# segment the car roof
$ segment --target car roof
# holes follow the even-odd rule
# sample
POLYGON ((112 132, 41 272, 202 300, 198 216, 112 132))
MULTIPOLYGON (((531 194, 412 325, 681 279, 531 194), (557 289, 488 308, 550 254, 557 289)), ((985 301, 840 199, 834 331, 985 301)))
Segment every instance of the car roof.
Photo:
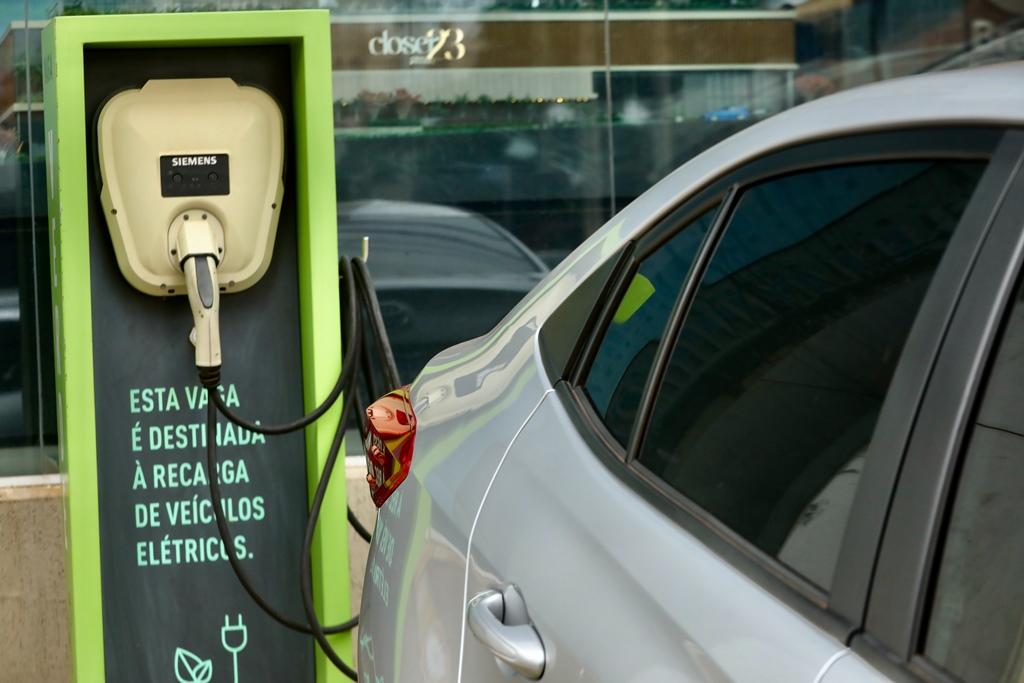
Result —
POLYGON ((891 80, 852 89, 798 106, 744 129, 713 146, 676 169, 625 208, 584 244, 609 240, 624 242, 637 236, 671 209, 714 179, 756 158, 780 149, 825 138, 895 129, 934 126, 989 125, 1024 126, 1024 61, 956 71, 932 73, 891 80))
POLYGON ((988 64, 1000 63, 1024 58, 1024 15, 1002 27, 1006 32, 999 36, 978 44, 966 46, 961 50, 921 70, 920 72, 940 71, 976 67, 988 64))
POLYGON ((1024 61, 954 71, 938 72, 891 80, 852 89, 795 107, 749 127, 720 142, 686 162, 616 214, 554 269, 545 283, 522 303, 517 313, 546 317, 557 305, 558 296, 546 298, 545 293, 554 290, 565 293, 565 287, 581 281, 619 250, 621 245, 640 236, 672 210, 719 177, 752 160, 783 148, 821 139, 904 128, 977 125, 1024 126, 1024 61))
POLYGON ((637 238, 682 202, 728 172, 755 159, 781 149, 812 141, 855 134, 910 128, 971 125, 1024 126, 1024 61, 956 71, 938 72, 890 80, 846 91, 795 107, 742 130, 689 160, 620 211, 571 253, 488 335, 475 342, 487 348, 524 327, 537 330, 586 277, 616 256, 624 243, 637 238))

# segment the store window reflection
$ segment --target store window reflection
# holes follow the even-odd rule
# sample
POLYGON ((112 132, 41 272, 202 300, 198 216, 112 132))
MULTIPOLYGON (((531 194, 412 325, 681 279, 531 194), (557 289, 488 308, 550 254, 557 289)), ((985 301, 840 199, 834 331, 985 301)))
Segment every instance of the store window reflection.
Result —
POLYGON ((352 254, 364 234, 371 238, 370 261, 404 381, 412 380, 429 358, 449 345, 487 332, 541 276, 616 212, 680 164, 732 133, 794 105, 865 83, 927 71, 967 67, 1024 57, 1024 0, 55 0, 0 3, 0 20, 7 29, 0 40, 0 449, 0 475, 44 471, 54 468, 53 358, 41 97, 39 37, 45 18, 67 14, 321 8, 332 12, 334 117, 340 248, 352 254))
POLYGON ((433 355, 454 344, 487 332, 554 265, 611 215, 613 199, 609 166, 611 139, 607 125, 611 108, 607 94, 600 89, 607 57, 602 13, 506 11, 460 12, 427 11, 406 15, 357 12, 347 4, 332 23, 338 193, 342 202, 373 200, 354 215, 340 214, 343 252, 347 235, 370 235, 369 269, 375 279, 402 380, 410 382, 433 355), (386 230, 380 212, 387 211, 391 225, 386 230))
POLYGON ((410 201, 457 206, 485 216, 513 234, 548 265, 556 263, 610 215, 608 100, 597 91, 606 57, 601 15, 504 12, 396 15, 354 13, 346 5, 333 24, 339 198, 345 201, 371 199, 410 201))
MULTIPOLYGON (((339 3, 334 16, 334 86, 339 198, 345 202, 375 200, 455 207, 494 222, 551 267, 619 209, 686 160, 743 127, 805 101, 868 82, 919 72, 1022 57, 1024 47, 1016 42, 1024 5, 1020 0, 875 0, 609 0, 499 0, 495 2, 420 1, 339 3)), ((428 357, 442 348, 440 336, 468 338, 484 333, 499 319, 504 305, 495 302, 488 312, 464 321, 406 356, 402 378, 409 382, 428 357)), ((393 335, 411 327, 408 314, 385 318, 393 335)), ((358 228, 341 222, 341 233, 358 228)), ((393 287, 381 296, 399 296, 393 287)), ((425 311, 420 324, 432 325, 425 311)))
POLYGON ((13 14, 10 6, 0 5, 7 27, 0 38, 0 477, 56 471, 53 352, 46 223, 40 54, 40 32, 43 22, 24 22, 23 13, 13 14))

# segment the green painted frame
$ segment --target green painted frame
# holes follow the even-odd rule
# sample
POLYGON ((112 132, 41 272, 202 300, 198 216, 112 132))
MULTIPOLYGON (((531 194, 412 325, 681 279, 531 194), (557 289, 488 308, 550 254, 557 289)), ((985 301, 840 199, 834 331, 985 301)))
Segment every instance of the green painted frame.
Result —
MULTIPOLYGON (((119 47, 290 44, 293 64, 300 311, 304 399, 308 410, 331 390, 341 366, 340 320, 338 288, 331 51, 329 13, 317 10, 232 12, 60 17, 51 21, 43 31, 43 59, 48 208, 51 251, 59 452, 65 484, 65 518, 72 658, 74 680, 92 683, 105 680, 100 563, 90 279, 88 237, 86 133, 83 68, 84 48, 92 46, 119 47)), ((348 619, 350 610, 345 485, 336 483, 326 495, 314 547, 314 592, 319 613, 326 624, 348 619)), ((307 470, 312 476, 321 472, 341 411, 337 405, 306 433, 307 470)), ((316 681, 327 683, 346 680, 317 649, 316 681)), ((331 637, 339 652, 352 653, 349 633, 331 637)), ((309 476, 309 496, 315 488, 317 477, 309 476)))

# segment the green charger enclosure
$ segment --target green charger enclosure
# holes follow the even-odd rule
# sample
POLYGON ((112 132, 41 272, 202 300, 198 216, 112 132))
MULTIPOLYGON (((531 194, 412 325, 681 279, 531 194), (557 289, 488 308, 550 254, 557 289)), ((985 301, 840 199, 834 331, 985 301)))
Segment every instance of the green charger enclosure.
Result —
MULTIPOLYGON (((340 370, 341 356, 329 14, 323 10, 178 14, 57 17, 43 32, 45 130, 60 463, 66 491, 67 572, 74 679, 81 682, 159 680, 198 683, 214 680, 339 681, 343 679, 306 636, 289 632, 261 612, 237 582, 224 556, 230 551, 243 560, 261 592, 297 621, 302 617, 298 586, 299 554, 308 505, 338 422, 340 405, 302 434, 269 438, 220 422, 216 435, 205 434, 204 406, 187 337, 191 316, 181 297, 148 296, 129 285, 118 269, 101 201, 102 183, 97 168, 96 117, 109 98, 154 79, 225 78, 263 90, 275 99, 284 116, 284 185, 277 236, 268 272, 252 288, 223 297, 220 336, 233 349, 223 368, 221 394, 237 413, 267 423, 288 420, 314 407, 329 392, 340 370), (207 486, 209 476, 219 476, 237 547, 223 548, 213 523, 207 486), (203 466, 205 438, 217 438, 221 467, 213 474, 203 466)), ((338 480, 328 491, 314 545, 313 584, 318 611, 325 624, 350 617, 344 481, 338 480)), ((331 637, 339 652, 352 652, 348 634, 331 637)))

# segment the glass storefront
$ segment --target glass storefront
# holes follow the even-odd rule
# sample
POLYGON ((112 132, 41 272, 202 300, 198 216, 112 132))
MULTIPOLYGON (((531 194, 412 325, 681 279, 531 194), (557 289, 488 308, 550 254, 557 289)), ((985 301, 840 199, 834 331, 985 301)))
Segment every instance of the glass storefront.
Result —
MULTIPOLYGON (((7 2, 0 5, 0 14, 6 28, 0 38, 0 476, 53 472, 56 468, 56 436, 53 335, 50 295, 43 122, 40 35, 44 21, 25 20, 25 11, 34 9, 22 3, 7 2)), ((31 16, 46 17, 46 8, 38 7, 31 16)))
POLYGON ((6 27, 0 46, 0 476, 51 471, 56 468, 51 311, 39 38, 46 19, 57 15, 326 7, 332 14, 334 119, 340 247, 352 255, 363 235, 370 236, 370 264, 404 380, 410 382, 434 352, 487 331, 556 263, 626 204, 687 159, 743 127, 805 101, 868 82, 933 70, 1024 58, 1024 0, 300 0, 290 3, 256 0, 29 0, 0 2, 0 19, 6 27))

